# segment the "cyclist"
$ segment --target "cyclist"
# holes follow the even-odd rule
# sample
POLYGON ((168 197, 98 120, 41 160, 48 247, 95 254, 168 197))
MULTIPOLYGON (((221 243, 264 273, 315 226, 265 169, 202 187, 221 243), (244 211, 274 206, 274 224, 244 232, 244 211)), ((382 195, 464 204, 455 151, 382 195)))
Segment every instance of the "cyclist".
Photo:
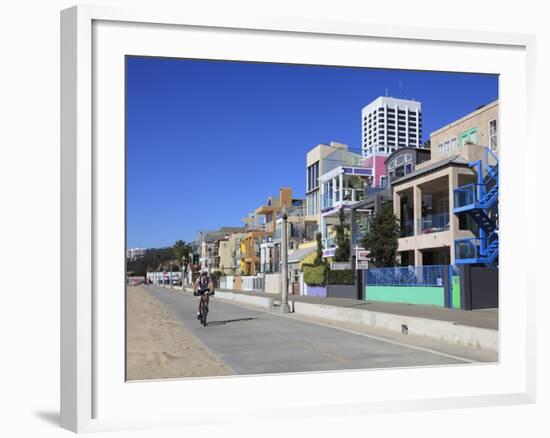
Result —
MULTIPOLYGON (((194 288, 194 296, 200 296, 204 294, 213 295, 214 291, 212 281, 207 271, 202 271, 200 275, 197 278, 194 288)), ((197 314, 197 319, 201 319, 200 306, 200 299, 199 302, 199 308, 197 314)))

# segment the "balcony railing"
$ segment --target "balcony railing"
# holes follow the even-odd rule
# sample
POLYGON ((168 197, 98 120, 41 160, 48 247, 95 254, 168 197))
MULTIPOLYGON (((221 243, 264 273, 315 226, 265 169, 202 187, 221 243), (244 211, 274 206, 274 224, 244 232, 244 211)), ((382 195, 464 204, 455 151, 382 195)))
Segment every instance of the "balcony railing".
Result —
POLYGON ((342 201, 345 202, 355 202, 363 200, 364 196, 364 189, 344 188, 343 191, 342 201))
POLYGON ((324 192, 321 201, 321 209, 327 209, 332 207, 339 203, 351 203, 363 200, 364 198, 364 193, 363 189, 346 188, 333 191, 324 192))
POLYGON ((468 238, 464 239, 460 239, 455 241, 455 258, 460 260, 465 259, 477 259, 479 255, 480 242, 480 238, 468 238))
POLYGON ((474 205, 477 200, 477 184, 471 183, 466 185, 458 187, 454 191, 454 209, 462 208, 474 205))
POLYGON ((414 235, 414 222, 411 218, 410 220, 401 220, 400 225, 400 237, 409 237, 414 235))
POLYGON ((262 272, 267 273, 275 273, 280 272, 280 264, 278 263, 264 263, 262 266, 262 272))
POLYGON ((418 228, 420 233, 423 234, 445 231, 449 230, 449 219, 450 217, 449 213, 441 213, 439 214, 430 214, 418 220, 418 228))

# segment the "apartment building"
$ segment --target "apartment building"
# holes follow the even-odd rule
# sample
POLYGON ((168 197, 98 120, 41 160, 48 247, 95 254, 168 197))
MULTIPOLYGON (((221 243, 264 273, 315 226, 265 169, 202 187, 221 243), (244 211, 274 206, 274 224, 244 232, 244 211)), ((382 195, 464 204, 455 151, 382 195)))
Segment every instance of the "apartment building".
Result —
POLYGON ((460 149, 467 145, 472 144, 487 146, 493 152, 498 152, 498 99, 486 105, 480 107, 471 113, 447 125, 432 133, 430 138, 431 142, 432 157, 435 159, 443 158, 456 153, 460 149))
POLYGON ((383 154, 387 155, 403 147, 422 147, 422 107, 421 102, 380 96, 362 109, 362 146, 363 156, 366 158, 376 154, 383 154))
POLYGON ((204 270, 219 270, 221 266, 225 264, 229 265, 229 260, 224 258, 223 263, 220 257, 220 242, 228 240, 233 233, 241 233, 245 231, 244 227, 221 227, 220 229, 212 231, 200 231, 197 236, 199 255, 199 260, 200 268, 204 270))
POLYGON ((244 275, 254 275, 259 272, 262 272, 267 264, 274 266, 278 256, 277 243, 274 238, 277 230, 277 220, 280 218, 283 207, 290 211, 302 210, 304 200, 293 198, 292 193, 292 188, 286 187, 282 187, 279 191, 279 196, 269 196, 264 204, 257 208, 245 219, 247 232, 241 239, 241 270, 244 275))
POLYGON ((431 159, 419 163, 412 172, 406 172, 392 181, 394 211, 400 223, 401 235, 397 246, 402 265, 427 265, 465 263, 492 263, 498 255, 498 102, 492 102, 431 134, 431 159))
POLYGON ((308 152, 306 158, 306 194, 305 217, 305 232, 308 240, 315 240, 315 234, 321 231, 319 227, 321 220, 321 205, 319 179, 320 176, 327 172, 327 166, 332 163, 325 158, 337 151, 348 151, 348 146, 344 144, 336 142, 330 142, 328 145, 324 144, 319 144, 308 152))

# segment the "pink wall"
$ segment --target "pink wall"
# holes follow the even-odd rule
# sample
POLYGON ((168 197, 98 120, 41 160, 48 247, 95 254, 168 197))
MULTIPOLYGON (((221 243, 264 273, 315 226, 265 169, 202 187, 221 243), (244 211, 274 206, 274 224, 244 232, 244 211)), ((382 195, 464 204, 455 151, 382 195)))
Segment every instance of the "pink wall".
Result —
POLYGON ((362 161, 364 167, 372 168, 373 170, 374 181, 373 184, 374 187, 380 187, 381 183, 380 178, 382 176, 386 176, 387 174, 386 168, 384 162, 388 155, 374 155, 362 161))

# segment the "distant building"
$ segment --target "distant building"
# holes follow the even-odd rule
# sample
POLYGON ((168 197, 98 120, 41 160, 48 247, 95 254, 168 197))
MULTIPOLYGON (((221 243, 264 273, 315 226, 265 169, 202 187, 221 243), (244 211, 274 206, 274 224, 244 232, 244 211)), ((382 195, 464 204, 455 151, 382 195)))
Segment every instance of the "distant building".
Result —
POLYGON ((383 154, 388 155, 402 147, 422 147, 422 107, 420 102, 389 97, 379 97, 362 109, 362 146, 363 156, 367 158, 375 154, 383 154))
POLYGON ((144 257, 146 253, 146 249, 142 248, 133 248, 127 250, 127 256, 126 256, 128 260, 136 260, 136 259, 144 257))
POLYGON ((221 270, 221 267, 231 263, 229 258, 226 258, 223 249, 224 257, 222 261, 220 254, 220 242, 227 241, 232 234, 237 233, 242 233, 245 231, 244 227, 221 227, 220 229, 213 231, 200 231, 197 236, 200 268, 204 270, 221 270))
POLYGON ((282 187, 279 191, 279 196, 272 196, 268 197, 266 203, 256 208, 254 212, 249 214, 244 220, 246 224, 246 233, 241 240, 241 272, 245 275, 255 275, 260 272, 271 271, 277 269, 280 251, 278 247, 279 243, 277 240, 277 223, 281 216, 283 207, 286 207, 289 217, 299 213, 303 217, 303 199, 296 199, 292 197, 292 189, 288 187, 282 187))

